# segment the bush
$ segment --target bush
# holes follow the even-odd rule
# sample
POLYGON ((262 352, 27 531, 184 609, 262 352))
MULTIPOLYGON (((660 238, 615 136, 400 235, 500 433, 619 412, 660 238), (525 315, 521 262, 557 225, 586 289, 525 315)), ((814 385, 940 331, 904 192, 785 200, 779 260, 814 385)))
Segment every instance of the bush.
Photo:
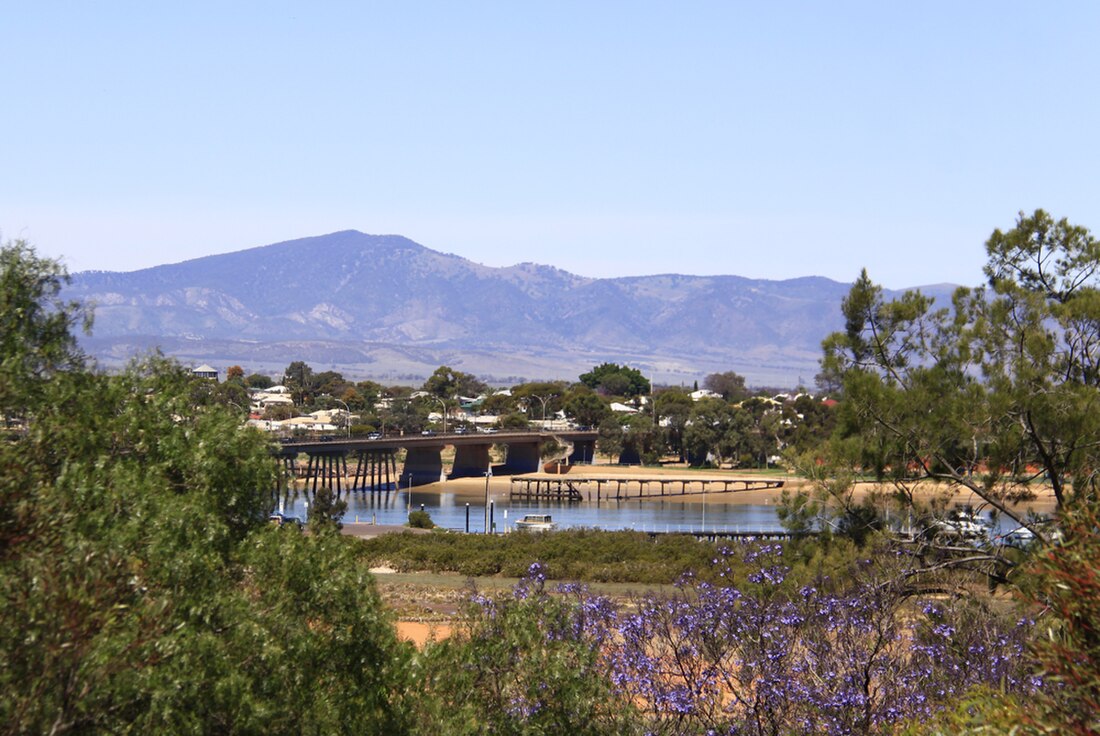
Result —
POLYGON ((419 510, 409 513, 408 524, 411 528, 432 529, 435 525, 428 512, 419 510))

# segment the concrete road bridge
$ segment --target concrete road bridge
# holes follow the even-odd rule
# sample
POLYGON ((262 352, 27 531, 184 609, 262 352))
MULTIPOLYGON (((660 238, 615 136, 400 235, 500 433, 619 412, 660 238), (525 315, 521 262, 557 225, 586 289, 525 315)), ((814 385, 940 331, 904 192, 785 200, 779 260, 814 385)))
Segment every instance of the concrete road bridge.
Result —
POLYGON ((447 478, 482 477, 490 470, 511 475, 537 472, 541 469, 543 444, 552 440, 572 448, 567 462, 578 464, 592 462, 594 455, 597 432, 590 430, 544 431, 520 430, 503 430, 495 432, 392 436, 377 439, 336 437, 280 440, 273 453, 283 461, 288 477, 306 480, 307 490, 328 487, 337 490, 380 490, 429 484, 444 479, 442 453, 446 446, 456 449, 453 467, 447 478), (492 468, 489 449, 494 445, 507 446, 506 462, 492 468), (398 473, 396 452, 405 449, 404 467, 398 473))

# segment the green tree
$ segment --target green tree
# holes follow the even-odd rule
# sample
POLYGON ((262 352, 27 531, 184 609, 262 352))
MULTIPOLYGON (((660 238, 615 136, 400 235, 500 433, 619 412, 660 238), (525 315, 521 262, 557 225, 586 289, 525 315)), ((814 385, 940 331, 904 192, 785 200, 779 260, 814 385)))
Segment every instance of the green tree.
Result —
POLYGON ((617 460, 624 450, 624 432, 622 424, 616 416, 609 414, 602 419, 597 428, 598 434, 596 443, 598 451, 617 460))
POLYGON ((643 414, 633 414, 627 418, 624 427, 622 443, 623 447, 623 454, 627 462, 638 463, 654 464, 658 461, 661 435, 659 428, 654 424, 652 418, 643 414))
POLYGON ((507 414, 512 412, 516 409, 517 403, 514 397, 504 393, 493 393, 485 398, 479 408, 481 413, 493 415, 507 414))
MULTIPOLYGON (((603 655, 607 648, 610 631, 592 625, 593 613, 586 614, 584 601, 578 597, 546 594, 541 572, 532 572, 512 598, 490 600, 479 596, 467 615, 466 635, 430 645, 424 656, 423 698, 417 721, 420 733, 438 732, 460 736, 479 734, 572 734, 576 736, 604 736, 645 733, 645 723, 629 700, 612 689, 603 655)), ((536 562, 531 571, 541 569, 536 562)))
POLYGON ((710 456, 718 465, 729 459, 737 460, 750 449, 750 431, 754 421, 747 410, 731 406, 721 399, 712 398, 701 400, 695 403, 684 432, 684 442, 689 463, 702 466, 710 456))
POLYGON ((512 412, 501 417, 498 421, 498 426, 503 429, 524 430, 529 428, 529 423, 526 415, 521 412, 512 412))
POLYGON ((392 401, 389 409, 383 412, 383 419, 387 431, 396 431, 402 434, 414 434, 420 432, 427 424, 427 418, 430 408, 427 402, 419 402, 407 399, 397 399, 392 401))
POLYGON ((275 385, 273 379, 269 376, 263 374, 255 373, 247 376, 244 380, 246 387, 253 389, 257 389, 261 390, 269 388, 275 385))
POLYGON ((682 389, 675 388, 663 390, 655 396, 655 409, 659 425, 662 419, 667 425, 667 442, 670 449, 678 454, 681 461, 685 459, 683 437, 694 403, 689 393, 682 389))
POLYGON ((273 404, 265 407, 263 417, 265 420, 274 421, 282 421, 298 416, 293 406, 285 404, 273 404))
MULTIPOLYGON (((396 641, 363 562, 340 536, 287 534, 267 524, 278 472, 265 436, 246 427, 209 392, 197 392, 189 370, 155 355, 112 375, 86 370, 74 350, 72 336, 52 319, 21 323, 24 337, 40 357, 35 390, 7 396, 15 414, 34 417, 24 431, 0 443, 0 724, 9 733, 300 733, 304 723, 319 732, 403 733, 408 727, 404 680, 408 651, 396 641)), ((2 311, 33 303, 32 315, 51 304, 52 292, 35 277, 6 281, 2 311)), ((28 372, 24 345, 0 345, 3 370, 28 372)), ((18 257, 32 263, 8 264, 29 274, 60 271, 24 249, 18 257)), ((4 324, 20 324, 20 315, 0 314, 4 324)), ((68 325, 79 308, 64 307, 68 325)))
POLYGON ((290 363, 284 373, 282 384, 288 388, 296 405, 301 406, 312 404, 315 397, 318 392, 318 384, 312 368, 306 363, 302 361, 295 361, 290 363))
POLYGON ((79 323, 87 332, 91 326, 91 313, 76 302, 60 299, 61 289, 69 280, 66 270, 58 262, 38 256, 34 248, 24 241, 18 240, 0 246, 0 388, 0 419, 6 419, 39 403, 47 382, 59 373, 82 366, 84 358, 71 331, 79 323))
POLYGON ((374 407, 382 396, 385 388, 383 385, 373 381, 367 380, 356 383, 355 389, 362 398, 363 405, 356 408, 367 409, 374 407))
POLYGON ((555 414, 563 409, 563 397, 567 394, 568 386, 565 381, 543 381, 520 384, 512 388, 512 396, 524 407, 530 419, 552 418, 555 414))
POLYGON ((242 380, 238 379, 225 381, 219 384, 214 384, 206 379, 196 379, 205 388, 209 391, 214 401, 246 417, 250 412, 251 397, 242 380))
POLYGON ((731 443, 737 448, 731 451, 746 456, 746 461, 759 467, 767 467, 769 458, 776 455, 781 449, 783 426, 783 407, 764 397, 751 397, 741 402, 740 406, 735 408, 735 412, 738 416, 738 428, 736 437, 731 436, 731 443))
POLYGON ((706 376, 703 384, 704 388, 719 394, 728 402, 735 403, 746 398, 749 394, 745 384, 745 378, 733 371, 727 371, 722 373, 714 373, 706 376))
POLYGON ((838 429, 839 436, 860 438, 861 465, 895 481, 903 498, 912 501, 911 483, 928 478, 973 492, 989 506, 1045 538, 1048 532, 1019 512, 1012 502, 1032 497, 1038 482, 1049 483, 1058 506, 1096 498, 1096 467, 1100 466, 1100 355, 1094 347, 1100 342, 1100 247, 1087 230, 1037 211, 1029 217, 1022 214, 1009 232, 995 231, 986 244, 988 288, 958 289, 950 309, 933 310, 932 300, 914 291, 888 303, 864 271, 843 303, 846 329, 827 338, 822 371, 844 387, 838 429))
POLYGON ((353 388, 354 384, 346 381, 341 373, 336 371, 323 371, 314 376, 315 391, 318 396, 325 395, 339 397, 348 390, 353 388))
POLYGON ((323 487, 315 493, 313 501, 309 504, 307 524, 307 528, 313 533, 328 533, 337 532, 342 527, 341 520, 348 507, 347 501, 339 498, 334 490, 329 487, 323 487))
POLYGON ((571 390, 565 398, 564 409, 566 415, 572 418, 578 425, 591 427, 599 425, 605 417, 611 414, 608 404, 591 390, 582 385, 571 390))
POLYGON ((622 396, 629 398, 650 393, 650 382, 636 369, 612 363, 604 363, 579 376, 580 382, 592 389, 596 390, 605 395, 622 396))
POLYGON ((807 395, 801 395, 789 407, 795 416, 789 418, 795 423, 787 437, 788 443, 800 451, 805 451, 819 446, 826 442, 836 426, 836 411, 824 402, 807 395))
POLYGON ((458 396, 478 396, 488 391, 488 386, 471 374, 455 370, 445 365, 438 367, 422 386, 422 390, 444 399, 452 399, 458 396))

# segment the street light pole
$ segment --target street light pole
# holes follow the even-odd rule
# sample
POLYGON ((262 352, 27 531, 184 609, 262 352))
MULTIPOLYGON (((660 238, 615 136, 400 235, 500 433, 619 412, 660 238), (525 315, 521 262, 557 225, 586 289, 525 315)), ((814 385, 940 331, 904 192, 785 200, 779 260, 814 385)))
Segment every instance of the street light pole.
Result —
POLYGON ((489 500, 490 480, 492 476, 492 471, 491 467, 485 473, 486 480, 485 491, 484 516, 484 533, 489 534, 489 500))
POLYGON ((345 419, 346 437, 350 438, 350 408, 347 403, 341 400, 334 397, 330 397, 335 401, 339 403, 344 406, 345 412, 345 419))
POLYGON ((547 398, 542 397, 537 395, 532 395, 532 397, 537 399, 541 402, 542 406, 542 429, 545 430, 546 414, 546 410, 547 398))

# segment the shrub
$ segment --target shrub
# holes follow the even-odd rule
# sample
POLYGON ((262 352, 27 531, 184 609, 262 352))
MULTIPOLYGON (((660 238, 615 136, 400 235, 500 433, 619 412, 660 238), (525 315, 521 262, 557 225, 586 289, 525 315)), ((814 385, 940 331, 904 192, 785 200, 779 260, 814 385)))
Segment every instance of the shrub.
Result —
POLYGON ((413 528, 428 529, 433 529, 435 525, 428 512, 419 510, 410 512, 408 519, 408 525, 413 528))

